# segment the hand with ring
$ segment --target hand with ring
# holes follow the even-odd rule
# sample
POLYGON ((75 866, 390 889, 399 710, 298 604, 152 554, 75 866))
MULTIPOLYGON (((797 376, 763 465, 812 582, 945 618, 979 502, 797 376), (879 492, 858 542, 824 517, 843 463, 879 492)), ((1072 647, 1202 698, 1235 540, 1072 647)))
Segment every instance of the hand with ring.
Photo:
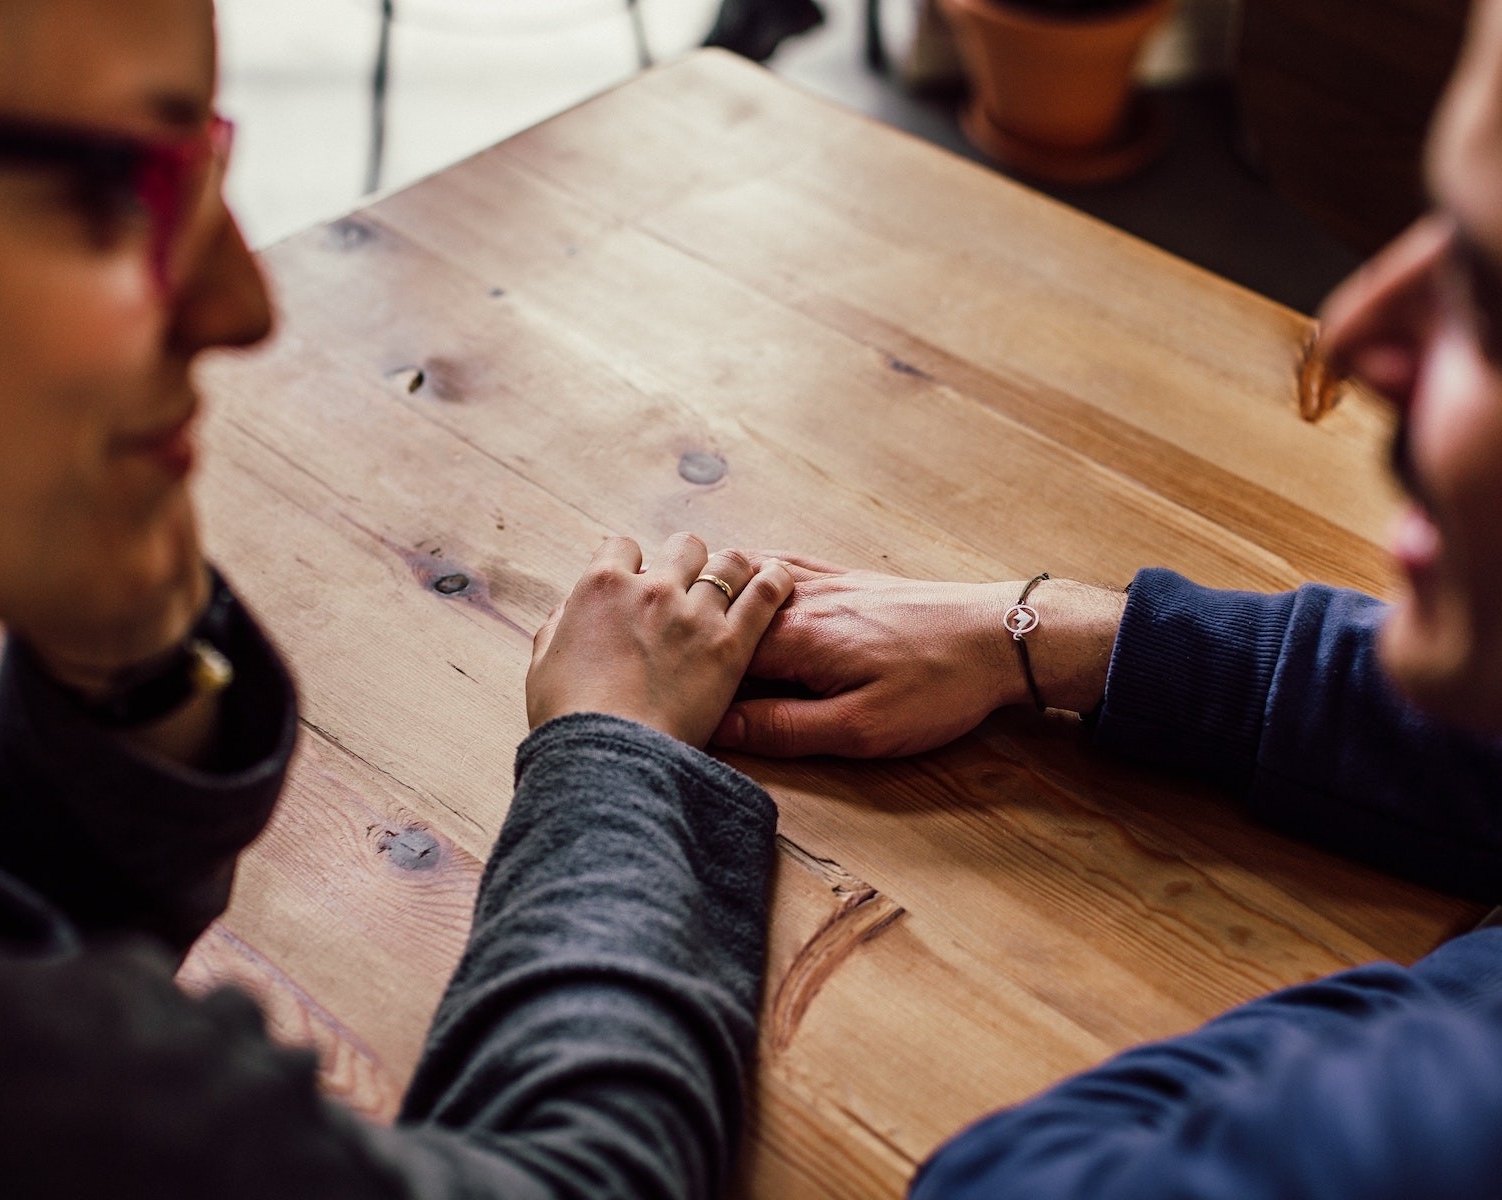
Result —
POLYGON ((528 717, 532 727, 570 712, 602 712, 641 722, 701 749, 719 724, 770 621, 793 590, 793 576, 781 562, 769 559, 754 565, 741 551, 727 550, 708 555, 704 542, 692 534, 678 533, 670 538, 645 570, 640 546, 628 537, 611 538, 601 545, 574 589, 537 632, 527 683, 528 717))

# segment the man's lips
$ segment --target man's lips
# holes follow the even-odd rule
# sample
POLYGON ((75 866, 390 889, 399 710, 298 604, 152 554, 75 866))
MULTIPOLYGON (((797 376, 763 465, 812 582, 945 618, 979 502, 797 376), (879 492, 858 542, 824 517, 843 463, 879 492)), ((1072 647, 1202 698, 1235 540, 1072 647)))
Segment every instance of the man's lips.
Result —
POLYGON ((1432 572, 1438 564, 1443 548, 1441 535, 1425 495, 1412 453, 1411 428, 1406 420, 1401 422, 1395 432, 1390 451, 1390 463, 1394 476, 1410 500, 1393 524, 1389 538, 1391 551, 1398 563, 1411 578, 1432 572))
POLYGON ((1418 504, 1409 504, 1399 515, 1393 525, 1390 535, 1391 550, 1398 563, 1411 578, 1432 571, 1438 563, 1442 550, 1442 539, 1432 519, 1418 504))

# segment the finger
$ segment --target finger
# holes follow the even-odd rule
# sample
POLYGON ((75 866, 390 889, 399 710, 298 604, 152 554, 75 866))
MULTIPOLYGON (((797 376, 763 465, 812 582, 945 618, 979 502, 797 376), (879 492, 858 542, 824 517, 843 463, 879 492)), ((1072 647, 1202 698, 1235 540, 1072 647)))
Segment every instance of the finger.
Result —
POLYGON ((862 702, 853 692, 826 699, 800 699, 776 698, 739 701, 730 707, 710 741, 716 747, 772 757, 796 757, 820 754, 866 757, 876 753, 868 736, 862 732, 859 718, 862 702))
POLYGON ((752 550, 745 553, 756 568, 768 561, 780 561, 792 572, 795 579, 800 582, 819 577, 848 574, 848 569, 838 565, 806 555, 758 550, 752 550))
POLYGON ((543 623, 534 634, 532 662, 536 662, 545 656, 556 632, 565 610, 565 602, 559 602, 551 611, 543 623))
POLYGON ((736 601, 727 614, 727 619, 736 635, 748 649, 756 645, 781 607, 792 596, 795 583, 793 575, 780 561, 769 560, 748 579, 736 601))
POLYGON ((650 566, 649 573, 661 572, 680 583, 685 592, 697 575, 701 573, 708 558, 707 547, 701 538, 691 532, 679 532, 670 536, 663 544, 650 566))
POLYGON ((812 666, 827 657, 830 647, 821 647, 813 634, 813 627, 797 609, 798 599, 795 593, 769 619, 748 665, 747 674, 753 678, 812 684, 807 677, 812 666))
POLYGON ((755 574, 755 570, 744 553, 737 550, 719 550, 710 556, 699 573, 689 586, 689 592, 699 603, 709 605, 725 613, 738 601, 742 593, 755 574), (723 581, 730 591, 728 595, 707 576, 723 581))
POLYGON ((642 564, 642 554, 639 544, 633 539, 622 536, 614 536, 605 539, 590 558, 589 569, 618 570, 625 573, 634 575, 640 571, 642 564))

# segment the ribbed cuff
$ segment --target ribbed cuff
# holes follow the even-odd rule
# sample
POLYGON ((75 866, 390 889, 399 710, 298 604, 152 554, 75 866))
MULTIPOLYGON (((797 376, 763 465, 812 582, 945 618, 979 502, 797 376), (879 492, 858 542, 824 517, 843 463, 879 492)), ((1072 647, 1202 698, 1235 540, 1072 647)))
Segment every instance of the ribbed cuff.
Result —
POLYGON ((1243 790, 1249 781, 1262 735, 1267 698, 1292 612, 1294 592, 1273 595, 1203 588, 1164 568, 1141 570, 1133 581, 1110 665, 1104 701, 1092 744, 1114 753, 1191 773, 1234 791, 1243 790))

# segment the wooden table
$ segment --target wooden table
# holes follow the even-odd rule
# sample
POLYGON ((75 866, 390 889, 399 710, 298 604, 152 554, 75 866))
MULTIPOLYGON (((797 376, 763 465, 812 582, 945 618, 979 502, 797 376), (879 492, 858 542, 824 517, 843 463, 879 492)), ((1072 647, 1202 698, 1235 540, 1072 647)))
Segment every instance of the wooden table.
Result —
MULTIPOLYGON (((279 1034, 317 1046, 329 1089, 375 1117, 391 1116, 466 928, 477 873, 508 805, 531 634, 608 533, 632 534, 649 547, 684 527, 717 544, 791 549, 917 577, 1009 580, 1039 572, 1123 584, 1140 564, 1165 563, 1209 584, 1281 589, 1310 577, 1383 590, 1382 532, 1393 501, 1380 467, 1388 417, 1357 395, 1315 427, 1296 416, 1295 384, 1308 321, 930 146, 805 96, 741 61, 710 51, 655 71, 418 185, 267 251, 283 321, 271 348, 206 370, 213 408, 201 494, 213 551, 278 636, 303 685, 305 730, 288 791, 270 830, 244 860, 233 905, 184 970, 190 984, 234 978, 263 996, 279 1034)), ((891 763, 733 761, 768 786, 782 810, 757 1124, 744 1159, 742 1194, 766 1198, 895 1196, 935 1144, 966 1122, 1136 1042, 1184 1030, 1248 996, 1383 955, 1409 961, 1476 917, 1476 910, 1260 832, 1206 793, 1088 755, 1074 718, 1014 711, 939 752, 891 763)))

